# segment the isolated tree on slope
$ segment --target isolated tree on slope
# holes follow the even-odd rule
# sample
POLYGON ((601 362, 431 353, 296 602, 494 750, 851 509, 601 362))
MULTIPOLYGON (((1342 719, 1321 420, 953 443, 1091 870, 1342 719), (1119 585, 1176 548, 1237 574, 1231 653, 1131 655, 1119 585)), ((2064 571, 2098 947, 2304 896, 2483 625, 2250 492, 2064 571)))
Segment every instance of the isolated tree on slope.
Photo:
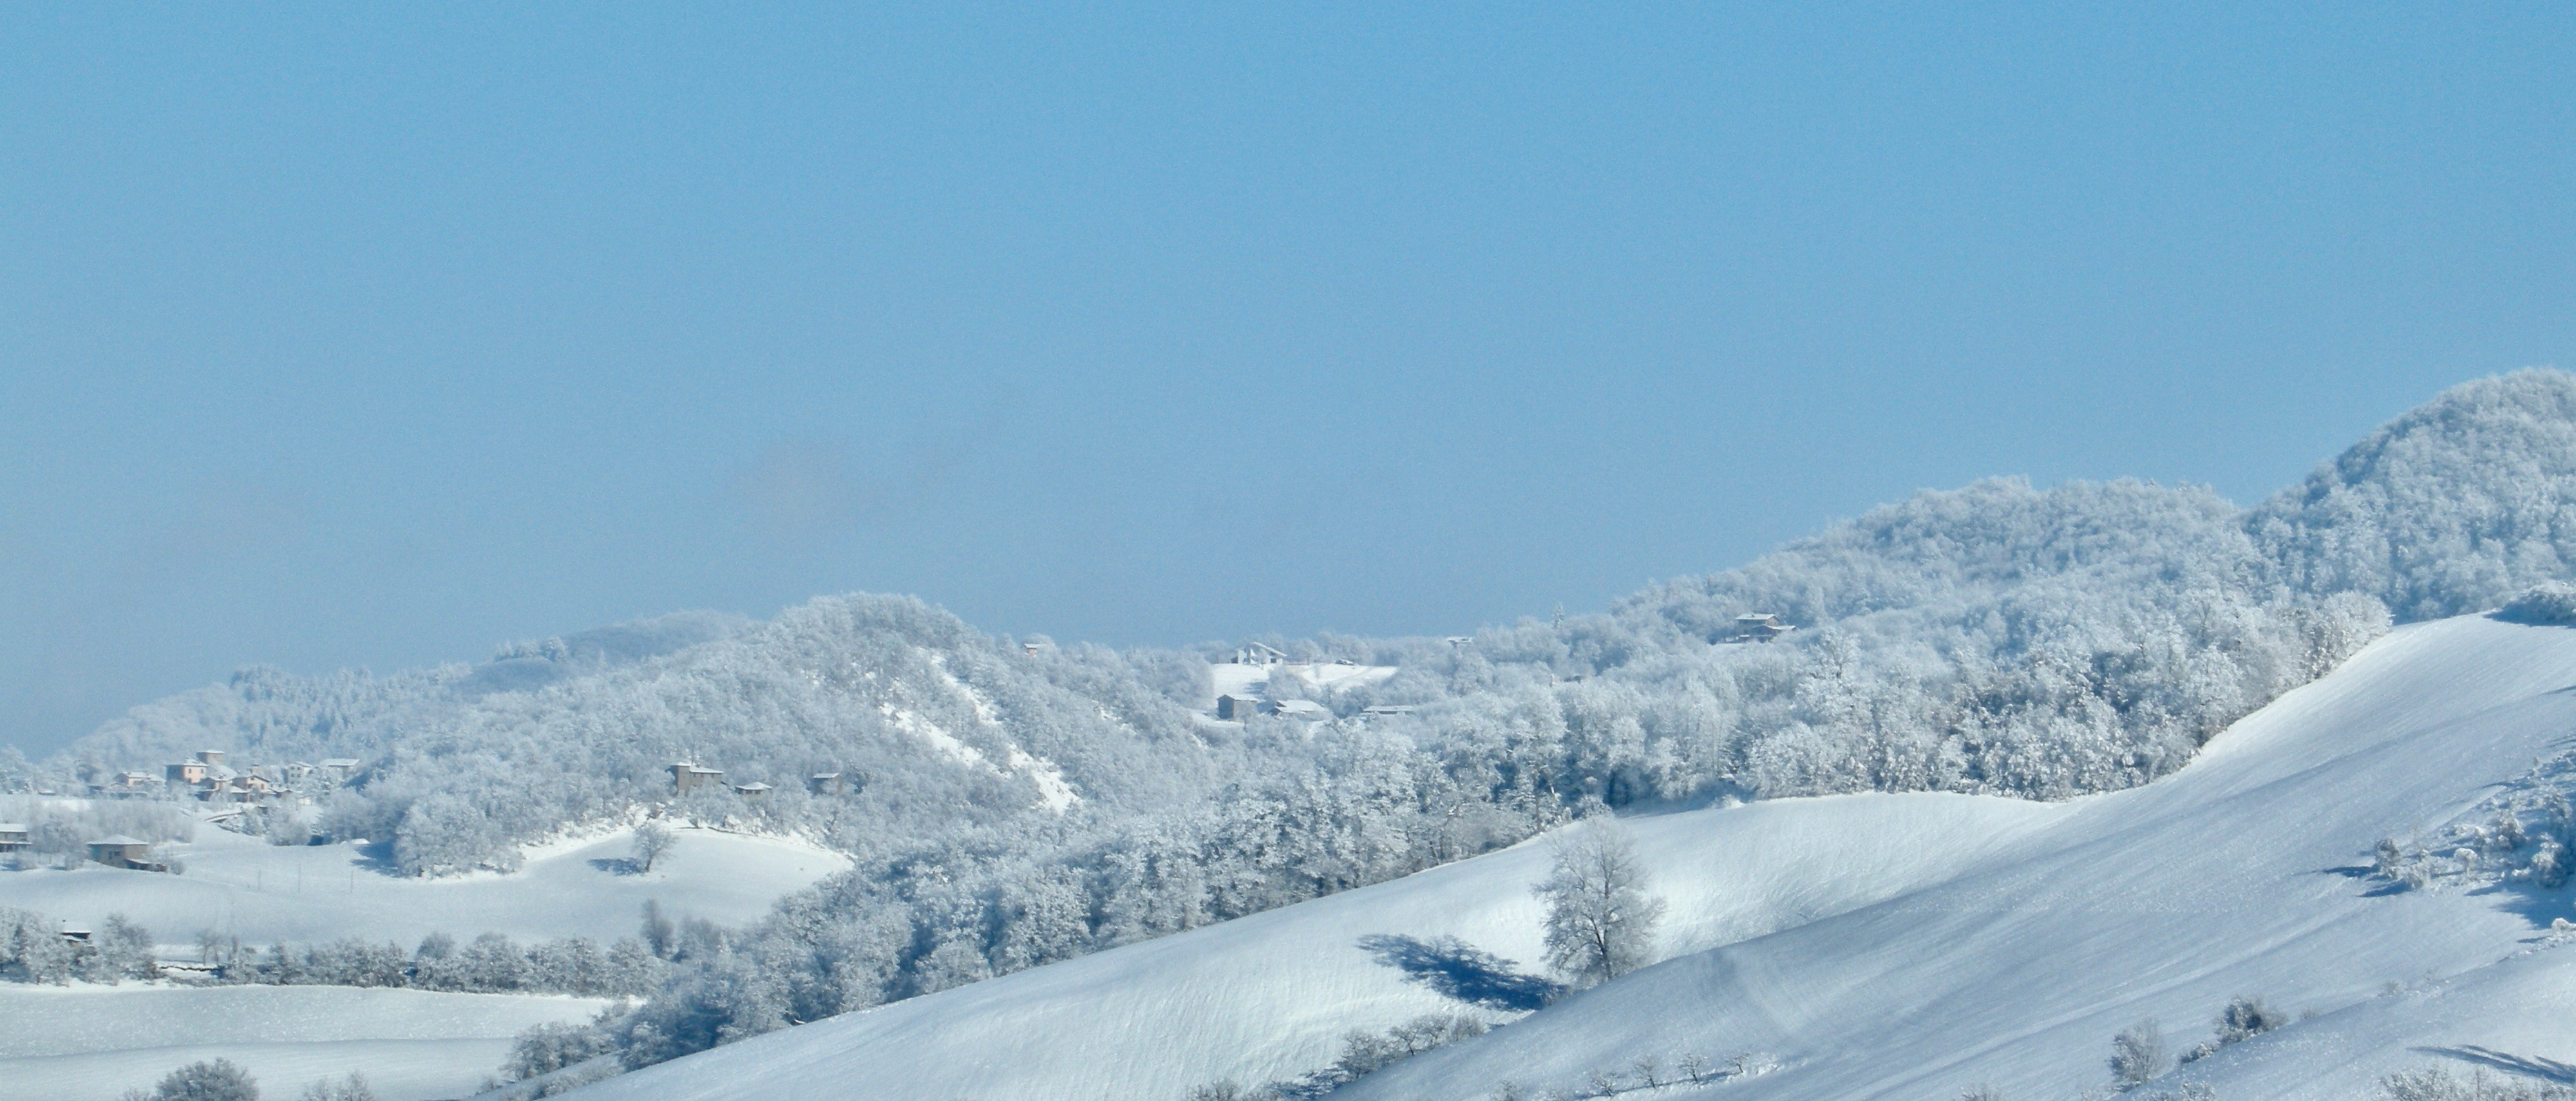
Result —
POLYGON ((1664 901, 1646 895, 1647 875, 1624 830, 1605 818, 1596 818, 1574 827, 1555 842, 1550 876, 1532 889, 1546 904, 1544 944, 1548 964, 1581 985, 1597 984, 1636 969, 1651 960, 1656 927, 1665 911, 1664 901))
POLYGON ((656 822, 646 822, 638 827, 633 836, 633 858, 640 872, 649 872, 656 861, 671 850, 676 844, 676 838, 668 828, 656 822))

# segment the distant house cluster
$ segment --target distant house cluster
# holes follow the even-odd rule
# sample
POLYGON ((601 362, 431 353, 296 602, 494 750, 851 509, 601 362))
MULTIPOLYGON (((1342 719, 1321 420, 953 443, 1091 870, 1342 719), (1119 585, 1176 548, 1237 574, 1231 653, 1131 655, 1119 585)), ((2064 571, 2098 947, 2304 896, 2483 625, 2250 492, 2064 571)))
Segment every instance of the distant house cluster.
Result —
MULTIPOLYGON (((669 766, 675 795, 703 788, 720 788, 729 786, 735 794, 747 800, 766 799, 774 789, 772 785, 759 781, 738 785, 726 785, 723 770, 706 767, 694 762, 682 761, 669 766)), ((806 779, 806 787, 810 794, 825 796, 841 795, 850 790, 850 785, 841 772, 816 773, 806 779)))
POLYGON ((179 794, 212 803, 265 803, 304 795, 319 781, 345 782, 360 768, 358 759, 334 757, 317 765, 301 762, 265 764, 237 770, 227 765, 225 750, 200 750, 193 758, 166 765, 164 775, 157 780, 141 772, 123 772, 92 785, 93 793, 117 798, 166 793, 179 794))

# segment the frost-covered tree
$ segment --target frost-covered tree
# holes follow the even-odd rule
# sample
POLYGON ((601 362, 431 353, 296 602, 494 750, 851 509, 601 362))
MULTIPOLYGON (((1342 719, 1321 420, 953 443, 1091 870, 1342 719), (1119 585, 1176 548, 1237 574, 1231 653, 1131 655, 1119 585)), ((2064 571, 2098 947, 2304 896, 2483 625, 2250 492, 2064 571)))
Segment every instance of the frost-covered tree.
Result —
POLYGON ((673 832, 659 822, 648 821, 638 826, 633 835, 633 859, 639 872, 650 872, 655 863, 675 847, 677 840, 673 832))
POLYGON ((151 1101, 257 1101, 260 1095, 254 1078, 242 1068, 225 1059, 190 1063, 171 1072, 159 1082, 148 1096, 151 1101))
POLYGON ((114 982, 124 978, 151 979, 161 976, 154 957, 156 942, 149 931, 127 919, 121 912, 109 915, 92 936, 83 969, 91 981, 114 982))
POLYGON ((1549 965, 1582 986, 1606 981, 1651 962, 1656 930, 1666 906, 1661 899, 1647 895, 1647 873, 1624 829, 1601 817, 1575 826, 1552 844, 1550 875, 1532 889, 1545 904, 1544 948, 1549 965))
POLYGON ((532 1026, 514 1038, 511 1054, 501 1071, 505 1079, 516 1082, 548 1074, 618 1050, 615 1038, 598 1022, 586 1024, 551 1022, 532 1026))
POLYGON ((2144 1019, 2114 1037, 2108 1064, 2117 1087, 2127 1089, 2144 1083, 2163 1073, 2169 1066, 2165 1042, 2159 1025, 2154 1019, 2144 1019))
POLYGON ((79 972, 83 963, 83 947, 61 935, 59 921, 33 911, 0 906, 0 976, 26 982, 65 984, 79 972))

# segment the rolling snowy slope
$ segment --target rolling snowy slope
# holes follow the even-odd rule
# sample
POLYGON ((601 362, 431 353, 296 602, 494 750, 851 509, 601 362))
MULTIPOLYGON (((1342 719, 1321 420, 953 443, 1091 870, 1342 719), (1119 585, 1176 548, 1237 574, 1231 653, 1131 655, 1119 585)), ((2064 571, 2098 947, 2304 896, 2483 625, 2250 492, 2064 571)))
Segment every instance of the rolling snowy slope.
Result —
POLYGON ((291 1098, 309 1081, 361 1071, 383 1101, 463 1096, 500 1066, 516 1033, 537 1023, 582 1020, 604 1003, 587 999, 327 987, 185 989, 135 986, 59 988, 0 983, 0 1099, 14 1101, 111 1101, 128 1088, 147 1088, 172 1069, 202 1059, 227 1058, 251 1071, 267 1097, 291 1098))
MULTIPOLYGON (((1526 964, 1539 956, 1539 905, 1528 893, 1549 860, 1544 846, 1527 845, 1389 883, 757 1038, 605 1083, 586 1096, 657 1099, 763 1097, 1175 1098, 1192 1085, 1219 1077, 1256 1081, 1293 1077, 1330 1063, 1347 1028, 1384 1028, 1423 1013, 1468 1008, 1415 982, 1361 942, 1370 937, 1456 938, 1526 964)), ((1674 901, 1670 942, 1688 949, 1732 942, 1852 909, 1984 864, 2065 812, 2060 806, 1953 795, 1852 795, 1650 817, 1633 822, 1637 839, 1674 901)))
MULTIPOLYGON (((2380 1072, 2474 1049, 2530 1059, 2576 1059, 2576 1036, 2523 1024, 2513 999, 2564 1001, 2568 963, 2552 951, 2525 954, 2567 894, 2386 892, 2359 874, 2374 840, 2432 828, 2570 740, 2576 696, 2576 629, 2515 626, 2473 616, 2401 629, 2323 680, 2236 724, 2183 772, 2145 788, 2051 805, 1957 796, 1863 796, 1778 801, 1631 821, 1672 909, 1660 965, 1570 998, 1481 1038, 1422 1055, 1347 1087, 1353 1099, 1482 1098, 1508 1079, 1537 1091, 1648 1055, 1770 1053, 1780 1070, 1699 1092, 1728 1098, 1953 1098, 1966 1083, 1990 1082, 2015 1097, 2055 1097, 2109 1084, 2102 1062, 2112 1033, 2152 1015, 2187 1047, 2230 996, 2252 993, 2321 1015, 2184 1068, 2230 1097, 2362 1097, 2380 1072)), ((579 1096, 659 1101, 755 1095, 782 1098, 1174 1098, 1199 1081, 1286 1079, 1329 1063, 1345 1029, 1381 1029, 1416 1013, 1468 1008, 1413 981, 1362 938, 1454 936, 1525 963, 1536 959, 1538 907, 1527 892, 1546 864, 1544 847, 1528 845, 1370 888, 746 1041, 602 1083, 579 1096)))
POLYGON ((2376 838, 2430 829, 2568 742, 2576 713, 2576 631, 2466 617, 2402 629, 2327 678, 2238 723, 2183 772, 2150 787, 2078 800, 2015 861, 1981 868, 1933 888, 1745 942, 1681 957, 1563 1002, 1505 1031, 1424 1056, 1354 1085, 1352 1098, 1475 1099, 1508 1078, 1535 1087, 1571 1085, 1593 1068, 1620 1069, 1638 1056, 1762 1049, 1784 1064, 1776 1073, 1700 1091, 1730 1098, 1952 1098, 1967 1083, 1991 1083, 2010 1096, 2049 1097, 2107 1084, 2108 1037, 2141 1018, 2160 1018, 2183 1046, 2201 1038, 2229 997, 2260 993, 2280 1008, 2324 1013, 2167 1076, 2207 1081, 2223 1098, 2367 1097, 2377 1075, 2476 1047, 2527 1060, 2576 1058, 2576 1032, 2507 1025, 2563 1001, 2569 962, 2547 952, 2515 959, 2568 904, 2567 893, 2386 892, 2359 873, 2376 838), (2388 984, 2411 982, 2417 992, 2381 997, 2388 984))
POLYGON ((256 839, 201 826, 193 844, 172 847, 188 868, 179 876, 86 866, 76 871, 45 869, 0 873, 0 904, 22 907, 91 927, 120 911, 170 945, 189 944, 198 929, 212 929, 259 945, 282 940, 309 943, 351 936, 410 947, 432 931, 464 938, 498 931, 521 941, 586 935, 605 944, 635 931, 642 902, 655 898, 671 913, 738 925, 759 919, 777 898, 848 866, 848 858, 799 842, 697 829, 677 829, 678 845, 648 874, 627 874, 632 832, 625 829, 534 849, 520 872, 427 879, 397 877, 352 845, 275 847, 256 839))

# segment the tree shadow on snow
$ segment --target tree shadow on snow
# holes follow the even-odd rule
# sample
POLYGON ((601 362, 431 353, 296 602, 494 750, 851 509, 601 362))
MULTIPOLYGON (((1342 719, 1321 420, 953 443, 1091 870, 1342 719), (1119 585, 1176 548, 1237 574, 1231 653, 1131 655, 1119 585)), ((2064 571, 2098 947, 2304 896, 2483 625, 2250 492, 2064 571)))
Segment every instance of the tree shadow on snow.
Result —
POLYGON ((588 865, 597 870, 620 876, 642 875, 645 868, 637 861, 630 858, 594 858, 587 861, 588 865))
POLYGON ((405 878, 393 852, 393 845, 389 842, 371 842, 353 846, 354 854, 350 862, 352 867, 390 877, 405 878))
POLYGON ((1378 934, 1361 937, 1357 946, 1373 955, 1380 964, 1403 970, 1408 980, 1424 985, 1445 996, 1485 1008, 1502 1011, 1535 1011, 1562 994, 1566 988, 1543 977, 1518 973, 1514 961, 1486 953, 1451 936, 1428 941, 1398 935, 1378 934))
POLYGON ((2446 1056, 2518 1074, 2536 1077, 2559 1083, 2576 1083, 2576 1064, 2570 1064, 2535 1056, 2522 1056, 2499 1052, 2473 1045, 2462 1045, 2454 1047, 2418 1047, 2413 1050, 2423 1053, 2446 1056))

